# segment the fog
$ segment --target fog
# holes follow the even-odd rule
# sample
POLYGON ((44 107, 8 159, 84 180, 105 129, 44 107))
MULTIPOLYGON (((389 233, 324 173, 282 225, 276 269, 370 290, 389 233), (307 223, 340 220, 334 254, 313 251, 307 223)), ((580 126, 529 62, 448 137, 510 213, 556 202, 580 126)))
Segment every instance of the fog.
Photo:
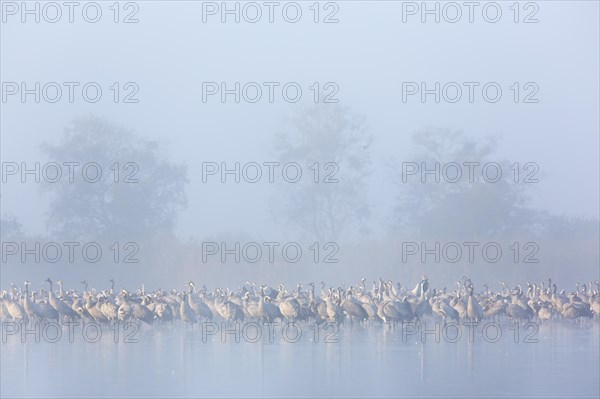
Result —
MULTIPOLYGON (((222 235, 243 236, 266 241, 316 241, 315 231, 300 229, 273 214, 273 202, 290 201, 277 196, 292 186, 280 177, 271 185, 263 162, 282 161, 275 145, 277 134, 295 135, 292 118, 307 118, 314 110, 344 107, 346 114, 364 116, 364 131, 354 144, 361 149, 369 172, 354 195, 364 194, 366 210, 348 209, 346 213, 361 212, 362 230, 350 224, 345 228, 346 252, 359 243, 372 253, 372 242, 378 242, 377 254, 395 256, 393 240, 418 241, 416 236, 389 225, 391 214, 400 201, 397 193, 409 186, 401 180, 402 162, 420 162, 413 138, 424 131, 460 131, 476 144, 495 136, 497 143, 484 161, 477 153, 445 154, 448 162, 481 162, 536 163, 538 183, 513 183, 526 191, 527 207, 556 217, 592 221, 584 235, 598 235, 598 43, 597 4, 583 2, 574 7, 561 2, 548 3, 535 12, 538 23, 514 23, 514 11, 505 7, 498 23, 487 23, 479 10, 473 10, 473 24, 468 21, 468 8, 459 23, 449 23, 451 9, 440 8, 440 24, 432 13, 423 24, 420 13, 401 3, 346 2, 320 11, 319 19, 338 19, 338 23, 313 23, 314 11, 303 4, 303 16, 298 23, 287 23, 278 9, 273 10, 273 23, 269 23, 267 7, 258 23, 249 23, 251 9, 240 6, 240 24, 232 13, 223 24, 220 12, 205 4, 146 2, 121 11, 120 19, 133 12, 138 23, 113 23, 114 11, 106 6, 99 23, 87 23, 76 9, 69 24, 66 9, 59 23, 47 23, 41 7, 40 22, 20 23, 21 11, 5 10, 2 28, 2 161, 42 165, 49 160, 41 144, 58 145, 67 126, 79 118, 100 118, 107 124, 131 130, 143 140, 157 141, 169 162, 187 166, 186 206, 171 215, 176 219, 171 230, 180 242, 222 235), (229 168, 255 161, 264 167, 259 183, 235 182, 232 174, 224 184, 219 174, 202 179, 203 163, 226 163, 229 168), (279 88, 293 81, 304 91, 298 102, 290 104, 279 88), (80 90, 87 82, 96 82, 103 92, 98 102, 89 103, 80 90), (480 88, 493 81, 503 90, 497 102, 486 101, 480 88), (440 81, 438 104, 434 95, 406 94, 423 82, 429 91, 440 81), (239 104, 231 93, 221 102, 220 83, 230 90, 240 81, 239 104), (62 97, 53 104, 54 86, 42 91, 50 81, 62 86, 62 97), (38 104, 33 93, 22 97, 21 83, 35 93, 35 82, 40 82, 38 104), (461 87, 462 97, 454 103, 445 100, 457 97, 455 86, 442 89, 450 81, 461 87), (256 82, 263 94, 255 104, 255 85, 242 90, 248 82, 256 82), (121 99, 115 104, 113 82, 118 82, 121 99), (263 82, 273 82, 273 103, 269 102, 269 88, 263 82), (66 82, 75 82, 72 104, 66 82), (517 104, 515 100, 514 81, 521 87, 517 104), (322 98, 315 105, 316 81, 322 98), (322 104, 335 91, 329 99, 338 104, 322 104), (217 87, 218 94, 206 94, 217 87)), ((19 173, 5 177, 2 186, 2 215, 16 218, 26 236, 46 236, 52 233, 48 213, 52 197, 41 186, 19 173)), ((566 281, 593 278, 598 266, 597 240, 579 240, 568 250, 586 254, 574 270, 553 269, 566 281)), ((306 177, 313 162, 336 162, 327 151, 289 156, 289 162, 307 161, 301 166, 306 177)), ((342 270, 362 268, 352 275, 376 279, 378 270, 348 262, 342 270)), ((354 171, 339 164, 339 179, 351 181, 354 171)), ((474 211, 467 197, 454 211, 460 213, 474 211)), ((538 263, 534 277, 545 278, 547 267, 538 263)), ((73 161, 67 151, 52 160, 57 162, 73 161)), ((93 268, 99 285, 105 277, 101 268, 93 268)), ((401 277, 405 267, 385 271, 401 277)), ((114 161, 133 162, 120 153, 114 161)), ((153 276, 146 274, 137 279, 150 283, 153 276)), ((98 162, 91 151, 84 162, 98 162)), ((540 255, 551 254, 552 248, 540 248, 540 255)), ((12 279, 23 277, 2 268, 12 279)), ((522 9, 520 19, 535 10, 522 9)), ((331 145, 342 147, 347 137, 331 145)), ((275 274, 277 279, 285 279, 287 274, 275 274)), ((464 239, 454 234, 452 242, 464 239)))
MULTIPOLYGON (((80 3, 73 9, 62 3, 2 2, 0 75, 1 240, 0 291, 30 281, 32 290, 48 289, 45 279, 63 280, 66 289, 82 290, 84 280, 101 292, 115 279, 115 290, 187 290, 189 280, 209 290, 284 284, 290 292, 311 282, 329 287, 372 286, 389 279, 410 290, 426 277, 439 291, 471 280, 479 292, 487 284, 494 291, 552 280, 568 293, 600 278, 600 116, 600 35, 597 2, 573 1, 478 3, 472 7, 460 2, 225 2, 161 1, 80 3)), ((398 391, 387 389, 337 392, 394 396, 398 391)), ((246 395, 279 395, 282 390, 257 388, 246 395)), ((439 396, 445 393, 424 389, 422 380, 414 395, 439 396)), ((319 396, 331 394, 328 390, 303 391, 298 384, 293 392, 319 396)), ((15 389, 10 395, 44 395, 44 391, 15 389)), ((177 335, 168 338, 175 348, 190 337, 177 335)), ((596 386, 586 385, 580 396, 597 393, 596 386)), ((352 368, 339 375, 340 382, 357 372, 352 368)), ((50 390, 54 394, 77 395, 76 391, 50 390)))

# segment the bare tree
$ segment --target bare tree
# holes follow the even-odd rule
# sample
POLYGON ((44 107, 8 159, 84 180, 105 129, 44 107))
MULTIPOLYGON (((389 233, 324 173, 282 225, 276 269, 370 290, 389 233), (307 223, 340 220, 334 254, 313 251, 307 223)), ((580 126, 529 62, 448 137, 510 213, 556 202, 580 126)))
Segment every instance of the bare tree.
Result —
POLYGON ((337 104, 325 104, 312 106, 301 111, 289 120, 289 125, 284 133, 277 135, 275 145, 275 152, 281 163, 295 162, 299 164, 306 175, 297 183, 282 183, 273 205, 274 214, 287 226, 298 229, 322 241, 334 241, 340 238, 352 228, 363 229, 370 214, 367 198, 366 178, 369 173, 369 148, 373 138, 368 134, 365 118, 337 104))

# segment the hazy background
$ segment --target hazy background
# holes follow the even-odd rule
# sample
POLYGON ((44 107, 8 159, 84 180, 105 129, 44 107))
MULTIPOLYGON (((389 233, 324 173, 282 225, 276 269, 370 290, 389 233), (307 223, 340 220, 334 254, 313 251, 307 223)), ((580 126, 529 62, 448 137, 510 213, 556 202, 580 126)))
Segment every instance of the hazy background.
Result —
POLYGON ((276 11, 274 23, 222 23, 214 15, 203 24, 201 2, 140 2, 137 24, 113 24, 108 3, 102 3, 105 14, 98 24, 85 23, 77 13, 75 23, 21 23, 13 16, 1 25, 1 82, 98 82, 104 90, 101 101, 90 105, 79 96, 53 104, 11 97, 1 104, 1 162, 93 161, 103 164, 138 162, 140 182, 132 185, 110 183, 49 185, 21 182, 14 176, 1 186, 2 241, 70 241, 137 242, 139 264, 114 263, 107 252, 100 263, 21 263, 18 258, 1 264, 2 287, 28 279, 37 284, 50 275, 76 286, 83 279, 100 288, 113 276, 120 286, 180 287, 190 278, 213 286, 235 286, 248 280, 277 284, 327 280, 334 284, 353 284, 363 276, 371 281, 381 276, 410 285, 425 271, 435 286, 449 284, 467 274, 482 282, 558 279, 563 286, 598 278, 599 156, 599 55, 598 2, 539 2, 538 24, 513 23, 509 3, 502 3, 503 17, 497 24, 486 23, 477 11, 474 23, 423 23, 415 15, 402 24, 402 2, 339 2, 338 24, 313 23, 309 3, 302 3, 303 19, 297 24, 286 23, 276 11), (537 264, 514 263, 507 251, 499 263, 440 262, 401 262, 401 241, 497 241, 505 244, 535 242, 539 247, 537 264), (420 184, 414 177, 402 183, 401 162, 498 162, 505 166, 533 162, 539 165, 538 184, 513 183, 509 174, 499 183, 420 184), (202 183, 202 162, 263 162, 287 160, 300 163, 307 178, 312 163, 338 162, 338 184, 288 184, 278 178, 276 183, 221 183, 217 176, 202 183), (306 243, 301 263, 202 263, 201 242, 295 241, 306 243), (302 101, 289 105, 278 95, 273 103, 220 102, 218 96, 202 102, 202 82, 297 82, 304 88, 302 101), (419 101, 418 95, 402 102, 402 82, 498 82, 504 91, 499 103, 486 103, 477 90, 474 104, 464 98, 456 104, 419 101), (338 264, 313 262, 307 249, 314 241, 338 243, 338 264), (337 104, 314 104, 309 88, 314 82, 338 84, 337 104), (136 82, 138 103, 113 103, 108 86, 136 82), (508 86, 536 82, 538 103, 514 103, 508 86))

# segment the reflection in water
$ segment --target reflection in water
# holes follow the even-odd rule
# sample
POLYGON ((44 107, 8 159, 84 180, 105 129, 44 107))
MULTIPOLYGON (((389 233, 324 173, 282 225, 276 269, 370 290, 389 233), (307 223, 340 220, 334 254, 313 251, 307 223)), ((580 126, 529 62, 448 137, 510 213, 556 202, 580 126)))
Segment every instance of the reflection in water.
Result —
POLYGON ((524 343, 522 334, 518 338, 508 324, 502 326, 502 338, 496 343, 487 342, 475 333, 475 341, 470 343, 466 331, 457 343, 437 341, 434 333, 424 336, 403 334, 403 330, 373 326, 346 326, 339 330, 336 343, 323 343, 323 335, 316 337, 308 325, 302 325, 302 338, 296 343, 284 341, 277 331, 272 344, 265 335, 258 343, 236 342, 234 334, 209 336, 205 341, 200 331, 167 326, 141 330, 138 343, 115 342, 108 328, 98 343, 89 343, 77 338, 72 344, 66 339, 53 343, 28 341, 24 343, 13 336, 4 337, 7 342, 1 344, 1 396, 6 397, 39 396, 49 397, 106 396, 303 396, 347 396, 504 397, 599 397, 600 327, 596 321, 582 324, 556 322, 542 325, 536 336, 538 343, 524 343))

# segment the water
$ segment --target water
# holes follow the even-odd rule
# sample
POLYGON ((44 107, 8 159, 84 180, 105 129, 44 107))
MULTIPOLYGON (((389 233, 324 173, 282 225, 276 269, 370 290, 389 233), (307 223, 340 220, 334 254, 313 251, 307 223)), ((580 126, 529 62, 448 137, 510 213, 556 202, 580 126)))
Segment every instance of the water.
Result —
MULTIPOLYGON (((98 343, 87 342, 75 331, 74 342, 70 344, 65 334, 58 343, 35 342, 32 336, 23 343, 19 337, 7 336, 1 346, 1 397, 250 397, 263 396, 298 397, 600 397, 600 327, 597 321, 580 324, 557 322, 540 326, 538 332, 521 329, 517 338, 509 323, 501 323, 502 337, 494 344, 495 329, 488 330, 488 342, 476 329, 473 342, 469 342, 468 329, 463 326, 461 339, 454 343, 444 341, 444 337, 454 339, 456 330, 441 330, 439 343, 434 335, 408 335, 407 330, 386 328, 379 325, 343 327, 331 337, 339 342, 325 343, 322 330, 316 343, 313 330, 307 325, 300 325, 303 334, 298 342, 292 343, 281 337, 282 329, 275 326, 273 342, 269 342, 268 328, 264 327, 262 339, 255 343, 245 342, 236 343, 234 335, 203 335, 198 326, 192 331, 181 326, 145 327, 136 335, 138 343, 124 343, 122 334, 114 343, 114 332, 106 329, 98 343), (525 343, 528 335, 538 343, 525 343)), ((256 330, 248 330, 246 336, 255 336, 256 330)), ((287 332, 286 338, 292 341, 295 334, 287 332)))

